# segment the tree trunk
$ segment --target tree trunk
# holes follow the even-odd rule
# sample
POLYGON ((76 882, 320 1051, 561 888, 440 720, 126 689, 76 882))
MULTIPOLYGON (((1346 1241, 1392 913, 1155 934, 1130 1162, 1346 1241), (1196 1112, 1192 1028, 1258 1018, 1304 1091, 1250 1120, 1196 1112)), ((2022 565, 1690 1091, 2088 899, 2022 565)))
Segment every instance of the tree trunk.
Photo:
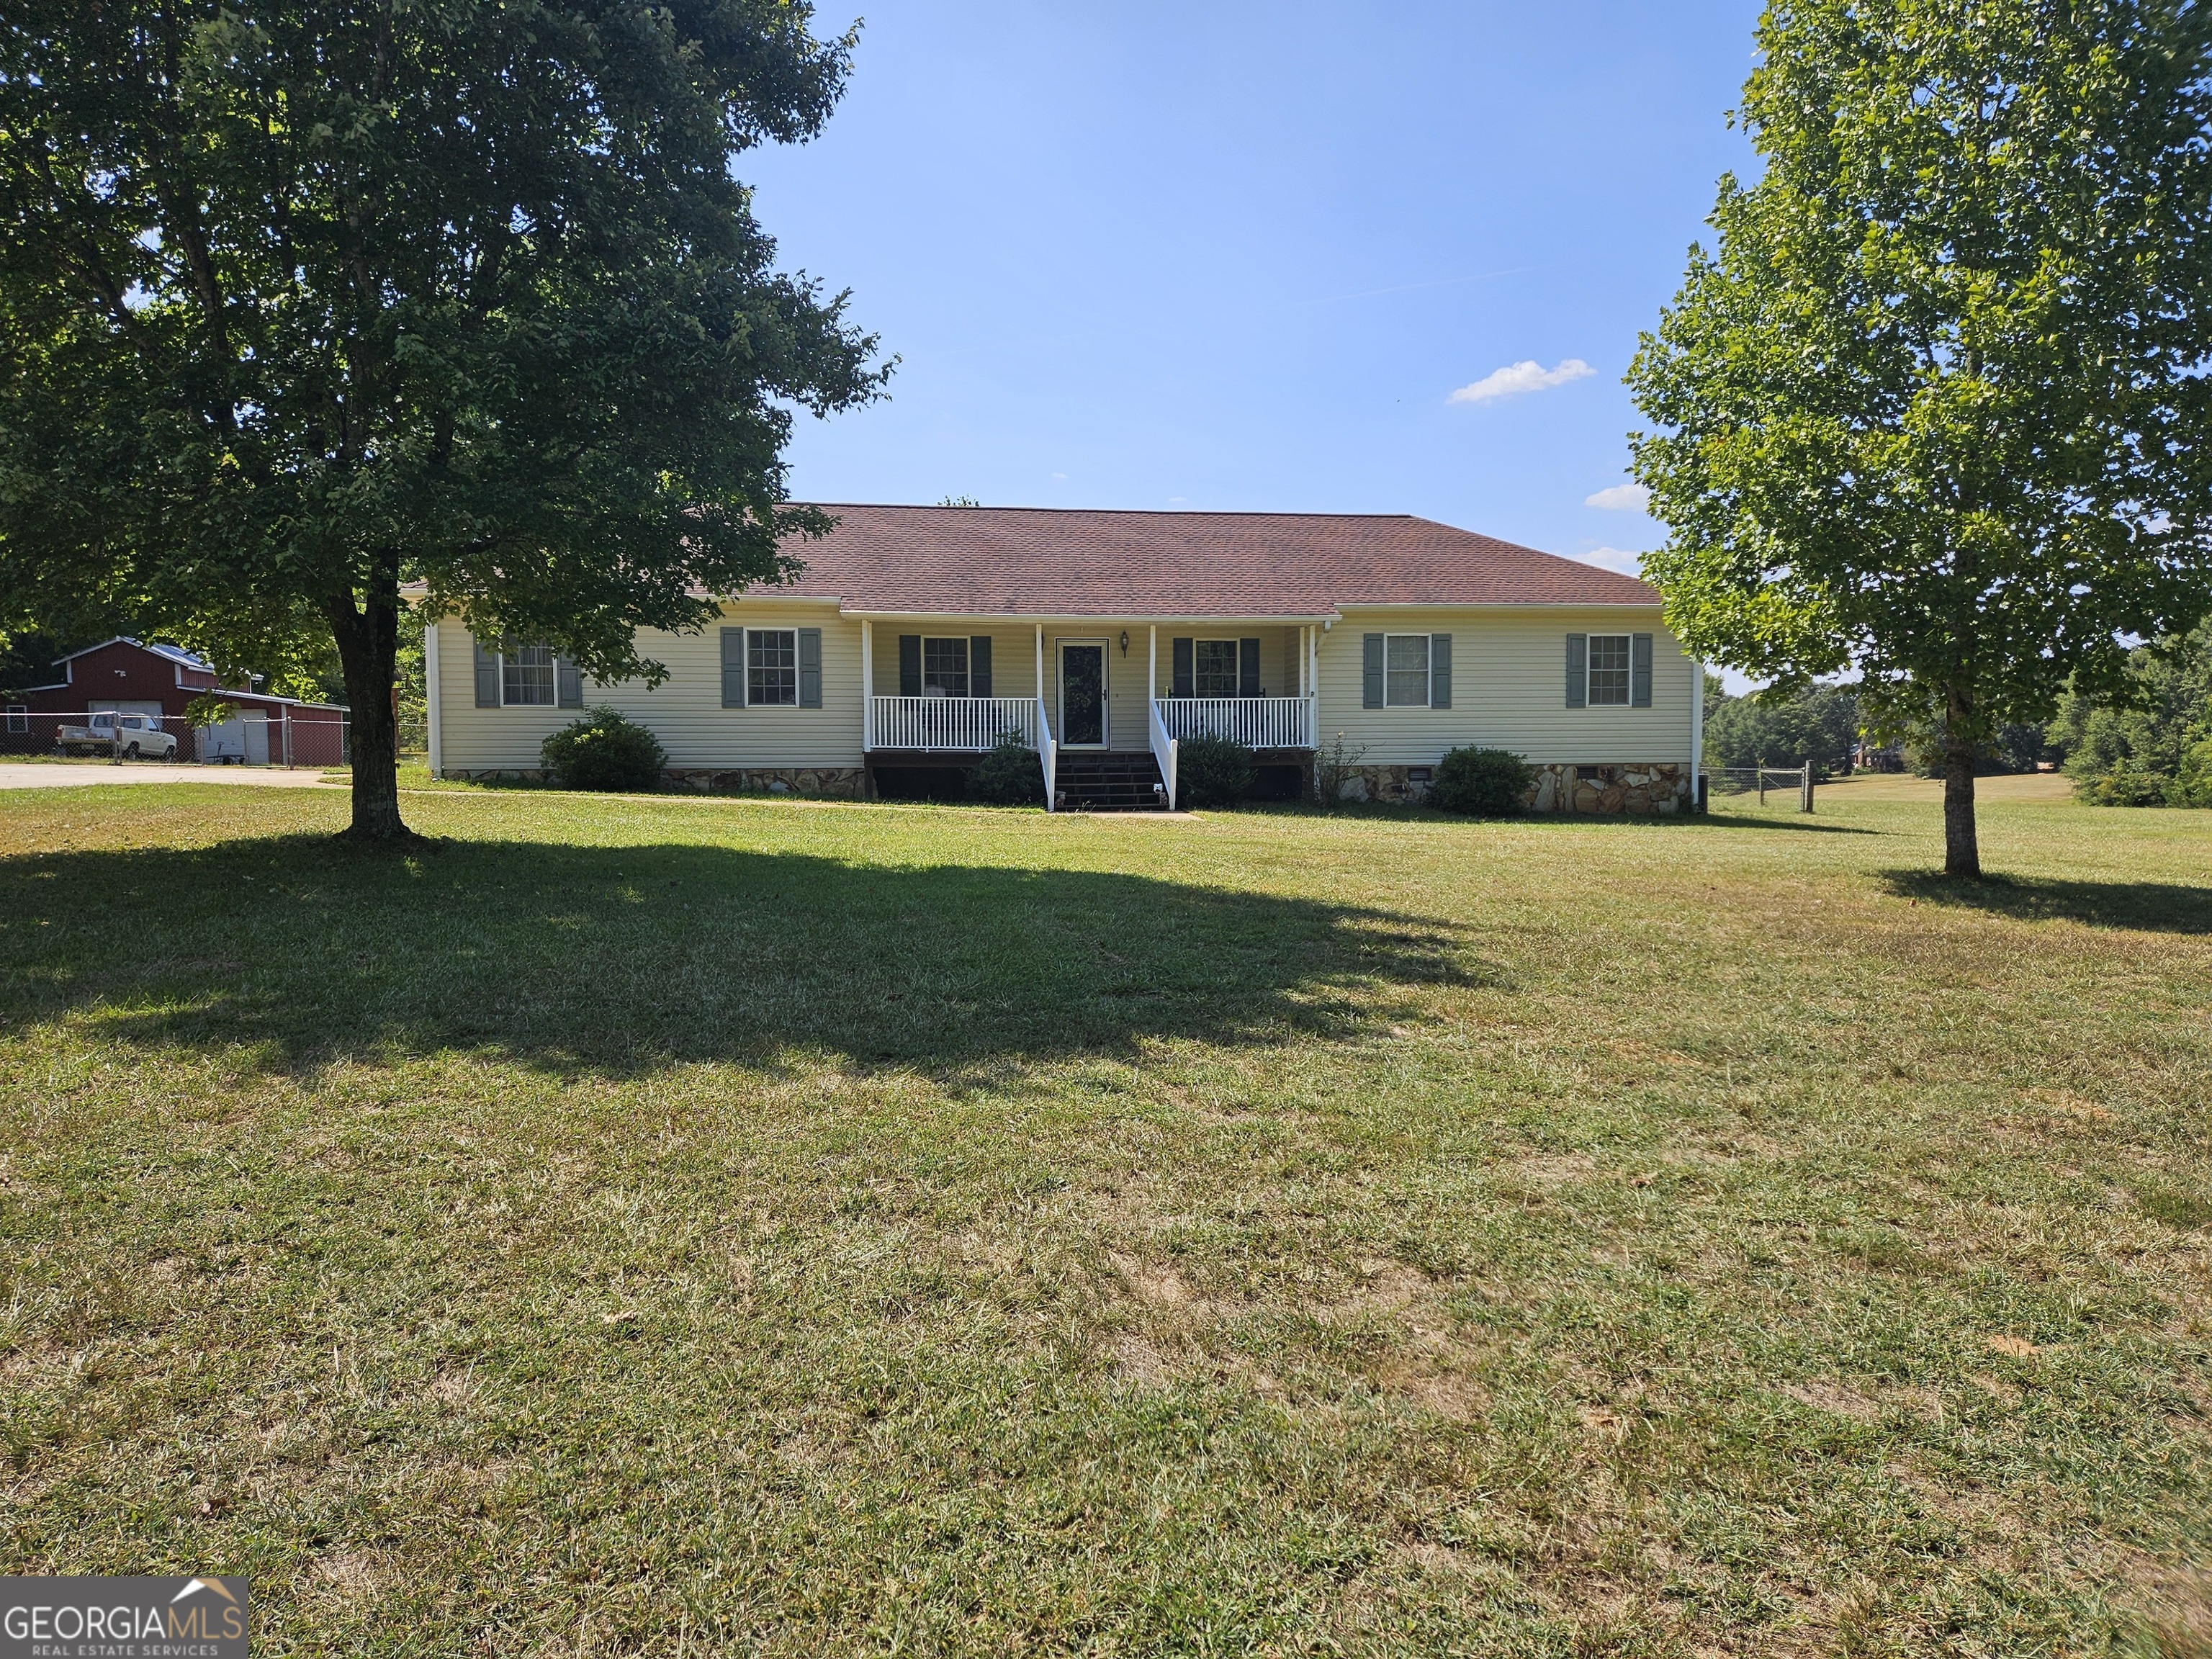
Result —
POLYGON ((352 803, 351 838, 381 845, 412 838, 400 816, 396 780, 397 735, 393 696, 396 677, 398 588, 397 559, 380 560, 362 603, 358 607, 350 593, 334 598, 327 607, 349 698, 352 803))
POLYGON ((1946 848, 1945 876, 1966 879, 1981 878, 1975 810, 1975 746, 1971 734, 1973 708, 1970 695, 1955 686, 1948 691, 1945 738, 1944 823, 1946 848))

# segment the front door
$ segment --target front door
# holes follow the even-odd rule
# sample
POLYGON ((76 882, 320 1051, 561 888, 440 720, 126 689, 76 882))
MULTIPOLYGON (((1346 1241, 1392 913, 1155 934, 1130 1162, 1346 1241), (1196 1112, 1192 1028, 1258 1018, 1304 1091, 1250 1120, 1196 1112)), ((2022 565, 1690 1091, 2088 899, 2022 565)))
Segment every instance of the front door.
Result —
POLYGON ((1060 646, 1061 744, 1066 747, 1104 749, 1108 742, 1107 714, 1106 645, 1102 641, 1062 641, 1060 646))

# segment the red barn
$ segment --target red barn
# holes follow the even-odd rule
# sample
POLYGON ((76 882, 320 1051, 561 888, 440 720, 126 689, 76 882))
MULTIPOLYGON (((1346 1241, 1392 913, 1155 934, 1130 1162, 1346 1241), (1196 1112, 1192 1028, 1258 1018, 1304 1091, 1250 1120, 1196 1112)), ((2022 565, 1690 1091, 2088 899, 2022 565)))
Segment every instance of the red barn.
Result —
POLYGON ((57 729, 101 709, 157 715, 178 741, 177 759, 319 766, 342 765, 346 758, 345 708, 223 685, 210 663, 181 647, 120 637, 70 653, 55 663, 63 678, 9 696, 0 712, 0 752, 42 753, 53 749, 57 729), (194 698, 216 692, 235 711, 229 721, 194 730, 185 717, 194 698))

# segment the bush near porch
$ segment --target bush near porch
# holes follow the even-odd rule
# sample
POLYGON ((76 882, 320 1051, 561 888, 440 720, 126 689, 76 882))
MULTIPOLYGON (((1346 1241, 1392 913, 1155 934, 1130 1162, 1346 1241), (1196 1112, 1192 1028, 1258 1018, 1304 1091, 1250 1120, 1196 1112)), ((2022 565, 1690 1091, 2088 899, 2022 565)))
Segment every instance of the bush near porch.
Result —
POLYGON ((1233 805, 1250 790, 1258 773, 1254 750, 1242 742, 1208 733, 1179 740, 1176 766, 1179 805, 1201 809, 1233 805))
POLYGON ((341 850, 343 796, 168 786, 0 794, 0 1395, 9 1463, 8 1571, 248 1571, 270 1650, 560 1652, 2057 1653, 2186 1651, 2208 1552, 2212 865, 2199 814, 2037 804, 1985 785, 1984 851, 2003 879, 1964 892, 1923 875, 1940 854, 1938 787, 1896 777, 1824 789, 1818 818, 1724 805, 1709 819, 1466 822, 1358 812, 1115 818, 811 802, 445 789, 405 798, 429 845, 402 860, 341 850))
POLYGON ((1044 791, 1042 765, 1037 751, 1017 734, 1006 735, 969 770, 965 786, 967 797, 981 804, 1004 805, 1043 805, 1044 791))

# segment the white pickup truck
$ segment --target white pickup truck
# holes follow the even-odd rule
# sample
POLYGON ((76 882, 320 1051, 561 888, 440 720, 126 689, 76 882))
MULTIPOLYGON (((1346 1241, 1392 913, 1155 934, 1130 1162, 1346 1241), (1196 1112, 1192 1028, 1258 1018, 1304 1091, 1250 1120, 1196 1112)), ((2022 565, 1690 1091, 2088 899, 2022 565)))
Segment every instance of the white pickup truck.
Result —
POLYGON ((57 746, 63 754, 109 754, 120 758, 174 759, 178 744, 175 737, 163 730, 161 717, 140 714, 100 711, 92 713, 84 725, 63 725, 57 732, 57 746))

